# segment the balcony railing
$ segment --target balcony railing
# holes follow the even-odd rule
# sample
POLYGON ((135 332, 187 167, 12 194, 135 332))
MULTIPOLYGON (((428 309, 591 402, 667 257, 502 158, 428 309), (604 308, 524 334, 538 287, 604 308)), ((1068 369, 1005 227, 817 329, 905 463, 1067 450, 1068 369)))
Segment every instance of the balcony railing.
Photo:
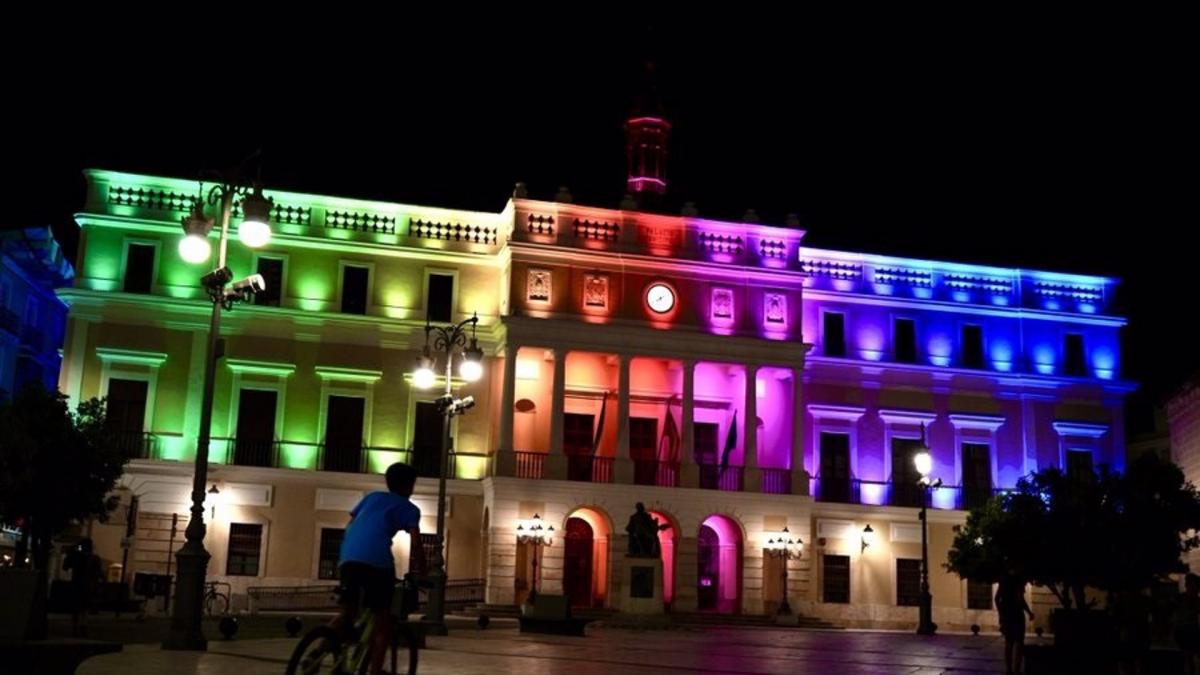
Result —
MULTIPOLYGON (((822 502, 920 508, 925 491, 919 483, 850 479, 830 480, 818 476, 810 478, 810 491, 815 500, 822 502)), ((928 507, 941 510, 966 509, 984 502, 994 494, 999 494, 1004 490, 982 489, 965 490, 960 485, 941 485, 931 491, 928 507)))
POLYGON ((743 491, 743 467, 730 465, 722 468, 719 464, 699 464, 699 487, 703 489, 711 489, 725 491, 743 491))
POLYGON ((761 492, 765 494, 792 494, 791 469, 769 468, 763 468, 761 471, 761 492))
POLYGON ((568 455, 568 479, 581 482, 606 483, 613 483, 613 457, 608 457, 585 455, 568 455))
POLYGON ((113 431, 116 446, 127 456, 131 459, 149 459, 155 456, 157 438, 152 432, 136 431, 113 431))
POLYGON ((230 464, 242 466, 275 467, 279 466, 278 457, 279 446, 275 440, 261 440, 236 438, 231 440, 230 445, 232 449, 230 457, 230 464))
POLYGON ((548 453, 540 452, 518 451, 514 453, 516 460, 515 465, 517 478, 532 479, 542 479, 545 475, 545 459, 548 453))
POLYGON ((656 459, 634 459, 634 481, 635 485, 666 487, 677 487, 679 483, 679 463, 660 461, 656 459))

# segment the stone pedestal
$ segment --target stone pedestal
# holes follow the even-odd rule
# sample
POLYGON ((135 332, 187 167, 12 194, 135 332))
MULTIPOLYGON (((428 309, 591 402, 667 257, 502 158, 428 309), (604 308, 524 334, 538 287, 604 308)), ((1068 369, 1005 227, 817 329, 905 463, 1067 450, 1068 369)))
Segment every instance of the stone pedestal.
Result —
POLYGON ((615 585, 612 596, 616 602, 615 608, 622 612, 630 614, 661 614, 665 612, 663 596, 663 570, 661 558, 623 556, 616 559, 617 573, 614 577, 615 585))

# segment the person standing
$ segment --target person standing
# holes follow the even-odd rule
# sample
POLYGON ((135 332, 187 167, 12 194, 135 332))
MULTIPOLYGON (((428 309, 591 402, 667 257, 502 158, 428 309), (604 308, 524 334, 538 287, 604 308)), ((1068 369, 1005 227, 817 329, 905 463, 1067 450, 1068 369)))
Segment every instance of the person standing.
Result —
POLYGON ((995 597, 995 601, 1001 632, 1005 640, 1005 658, 1006 674, 1011 675, 1022 672, 1024 644, 1024 638, 1026 630, 1026 615, 1032 620, 1033 614, 1025 598, 1025 584, 1013 574, 1007 574, 1000 580, 995 597))
POLYGON ((63 569, 72 573, 70 587, 72 618, 72 637, 85 637, 87 616, 96 587, 101 580, 102 571, 100 559, 93 551, 93 541, 86 537, 64 558, 63 569))

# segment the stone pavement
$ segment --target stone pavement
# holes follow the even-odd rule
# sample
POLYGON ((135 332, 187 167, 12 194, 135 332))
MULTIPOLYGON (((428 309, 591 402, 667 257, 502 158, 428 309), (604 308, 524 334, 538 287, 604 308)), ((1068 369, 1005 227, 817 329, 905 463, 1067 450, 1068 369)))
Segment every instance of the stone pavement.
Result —
MULTIPOLYGON (((432 674, 481 675, 507 674, 536 675, 550 674, 589 675, 615 672, 624 675, 705 672, 743 675, 813 673, 824 675, 867 674, 1003 673, 1002 644, 999 636, 941 635, 927 639, 910 633, 713 627, 661 630, 639 630, 593 627, 586 638, 520 635, 512 621, 496 620, 489 629, 459 628, 447 637, 429 638, 429 649, 422 651, 419 672, 432 674)), ((123 653, 89 659, 78 671, 79 675, 137 675, 153 673, 264 675, 282 673, 296 640, 279 639, 213 640, 207 653, 162 652, 156 644, 130 644, 123 653)))

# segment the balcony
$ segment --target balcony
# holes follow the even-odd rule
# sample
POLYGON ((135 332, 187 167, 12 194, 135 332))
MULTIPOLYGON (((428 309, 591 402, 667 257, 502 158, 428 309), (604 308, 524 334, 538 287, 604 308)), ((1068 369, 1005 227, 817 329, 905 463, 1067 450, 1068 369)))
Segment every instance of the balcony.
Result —
POLYGON ((722 467, 717 464, 699 464, 699 488, 726 491, 743 491, 744 487, 743 478, 743 466, 731 466, 722 467))
POLYGON ((613 483, 613 470, 614 458, 588 455, 568 455, 568 479, 574 481, 600 483, 613 483))
MULTIPOLYGON (((833 480, 814 477, 810 479, 811 493, 816 501, 827 503, 858 504, 874 506, 891 506, 913 508, 920 508, 925 491, 918 483, 848 479, 833 480)), ((961 510, 971 508, 987 501, 994 494, 1003 490, 965 488, 957 485, 942 485, 932 490, 928 507, 940 510, 961 510)))
POLYGON ((545 460, 548 453, 540 452, 518 451, 514 453, 515 457, 515 477, 527 479, 542 479, 545 475, 545 460))
POLYGON ((654 459, 634 459, 634 481, 635 485, 666 487, 678 487, 680 467, 678 463, 665 462, 654 459))
POLYGON ((761 485, 760 492, 766 494, 792 494, 792 475, 790 469, 770 468, 764 468, 760 470, 761 472, 761 485))
POLYGON ((130 459, 150 459, 156 457, 157 438, 154 433, 141 431, 113 431, 114 439, 118 448, 130 459))

